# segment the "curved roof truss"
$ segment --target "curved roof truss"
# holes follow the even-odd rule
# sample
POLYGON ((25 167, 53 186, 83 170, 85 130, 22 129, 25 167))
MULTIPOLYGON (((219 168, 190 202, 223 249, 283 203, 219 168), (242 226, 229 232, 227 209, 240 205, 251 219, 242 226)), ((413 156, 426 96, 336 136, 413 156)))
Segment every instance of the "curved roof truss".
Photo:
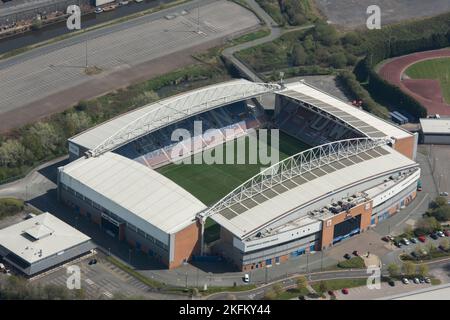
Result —
POLYGON ((257 195, 279 184, 313 170, 329 164, 335 161, 350 157, 375 148, 388 144, 391 139, 381 138, 377 139, 365 138, 357 138, 338 141, 318 146, 299 153, 283 160, 280 162, 264 170, 251 178, 235 189, 207 210, 200 213, 198 216, 204 219, 225 209, 237 203, 240 203, 257 195))
POLYGON ((244 80, 238 80, 210 86, 158 102, 152 110, 146 113, 119 130, 87 153, 88 156, 98 156, 104 153, 134 140, 160 128, 201 113, 232 103, 253 98, 265 94, 273 92, 281 88, 279 84, 261 83, 255 83, 244 80))

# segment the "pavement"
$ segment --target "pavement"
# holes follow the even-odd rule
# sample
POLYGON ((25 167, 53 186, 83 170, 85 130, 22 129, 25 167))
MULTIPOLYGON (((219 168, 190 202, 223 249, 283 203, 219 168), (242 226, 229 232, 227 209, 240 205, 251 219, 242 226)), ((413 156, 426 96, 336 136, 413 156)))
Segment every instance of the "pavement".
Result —
POLYGON ((266 26, 270 29, 270 33, 268 36, 227 48, 223 50, 222 55, 225 59, 231 62, 240 72, 242 76, 254 82, 264 82, 255 71, 252 70, 251 67, 245 64, 240 60, 234 56, 236 52, 260 45, 270 42, 275 40, 284 34, 289 32, 309 29, 314 27, 313 24, 299 27, 287 28, 281 28, 264 9, 263 10, 255 0, 245 0, 246 2, 252 9, 264 22, 266 26))
POLYGON ((21 124, 35 120, 51 113, 66 109, 80 100, 91 98, 112 90, 127 86, 136 81, 150 78, 158 74, 165 73, 194 61, 191 57, 193 51, 204 50, 221 44, 228 39, 258 28, 259 20, 252 12, 230 1, 216 0, 194 0, 187 3, 107 27, 93 30, 41 47, 26 52, 8 59, 0 61, 0 97, 0 114, 3 120, 0 124, 0 131, 5 131, 21 124), (86 59, 88 65, 99 67, 103 71, 95 76, 85 74, 86 59), (166 15, 177 15, 172 19, 166 19, 166 15), (197 18, 197 7, 199 7, 200 19, 197 18), (158 64, 148 64, 153 61, 158 64))
POLYGON ((95 257, 98 262, 92 266, 88 264, 90 258, 74 263, 69 263, 65 266, 51 272, 42 277, 31 281, 32 283, 47 284, 52 284, 65 287, 69 276, 67 272, 67 266, 79 266, 81 274, 81 288, 85 293, 87 299, 110 299, 116 297, 139 298, 155 300, 168 299, 182 299, 183 296, 171 294, 165 294, 152 292, 149 287, 117 267, 105 259, 105 255, 101 253, 97 253, 95 257))

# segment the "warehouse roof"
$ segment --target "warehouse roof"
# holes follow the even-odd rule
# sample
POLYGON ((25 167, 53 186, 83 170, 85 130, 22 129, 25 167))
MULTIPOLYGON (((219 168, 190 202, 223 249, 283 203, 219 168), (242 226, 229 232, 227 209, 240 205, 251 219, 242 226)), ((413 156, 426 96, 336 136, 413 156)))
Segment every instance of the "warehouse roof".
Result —
POLYGON ((0 230, 0 245, 31 264, 35 262, 64 251, 90 240, 90 238, 84 234, 47 212, 39 215, 6 228, 0 230))
MULTIPOLYGON (((108 152, 97 157, 82 158, 61 168, 61 182, 117 215, 124 220, 152 235, 155 227, 167 234, 178 231, 191 223, 198 212, 206 208, 204 204, 177 184, 150 168, 120 155, 108 152)), ((165 242, 168 239, 160 239, 165 242)))
MULTIPOLYGON (((264 190, 248 198, 244 194, 251 194, 251 187, 246 188, 234 197, 240 201, 224 201, 225 206, 220 206, 220 211, 214 213, 211 218, 238 237, 243 239, 266 227, 272 223, 290 214, 292 210, 308 205, 332 194, 377 177, 394 171, 417 166, 415 162, 387 146, 377 146, 377 147, 359 152, 355 155, 338 158, 334 155, 327 159, 323 157, 320 161, 324 164, 311 170, 307 169, 301 175, 294 175, 281 183, 271 182, 267 179, 260 184, 265 186, 264 190)), ((300 166, 309 167, 308 163, 302 166, 297 164, 296 171, 300 166)), ((279 175, 287 176, 286 172, 279 175)), ((303 158, 310 158, 306 154, 303 158)), ((284 166, 280 163, 279 167, 284 166)))
POLYGON ((424 134, 450 134, 450 118, 442 118, 438 119, 432 118, 422 118, 421 120, 420 118, 421 129, 424 134))
POLYGON ((271 92, 279 87, 278 85, 254 83, 243 79, 237 79, 204 87, 161 100, 138 109, 119 116, 70 138, 69 141, 85 148, 89 150, 98 151, 98 154, 111 150, 140 136, 194 115, 200 113, 225 105, 238 101, 245 100, 262 94, 271 92))
POLYGON ((374 115, 355 107, 315 88, 310 85, 303 82, 286 84, 286 89, 277 93, 297 100, 305 102, 339 119, 363 134, 365 136, 375 138, 385 137, 399 139, 411 136, 411 133, 398 127, 391 123, 374 116, 374 115))

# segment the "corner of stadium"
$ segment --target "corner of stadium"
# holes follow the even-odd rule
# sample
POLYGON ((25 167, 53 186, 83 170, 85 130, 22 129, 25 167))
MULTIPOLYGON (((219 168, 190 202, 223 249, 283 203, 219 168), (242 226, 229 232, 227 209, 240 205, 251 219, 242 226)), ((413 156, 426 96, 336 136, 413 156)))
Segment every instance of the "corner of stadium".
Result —
POLYGON ((114 238, 125 241, 171 269, 193 259, 210 261, 223 258, 239 270, 251 270, 282 262, 312 251, 326 250, 346 239, 364 232, 398 212, 414 200, 420 175, 419 165, 414 161, 417 148, 417 135, 344 102, 302 81, 288 84, 255 83, 238 79, 190 91, 153 103, 110 120, 68 139, 71 163, 58 169, 58 199, 68 205, 74 213, 86 216, 114 238), (247 139, 250 133, 267 128, 280 130, 279 152, 281 161, 262 170, 259 165, 241 164, 181 164, 174 160, 173 150, 179 142, 185 147, 180 157, 184 159, 247 139), (201 121, 205 129, 216 129, 224 139, 210 139, 202 134, 195 136, 194 121, 201 121), (190 140, 171 141, 172 131, 181 127, 192 133, 190 140))

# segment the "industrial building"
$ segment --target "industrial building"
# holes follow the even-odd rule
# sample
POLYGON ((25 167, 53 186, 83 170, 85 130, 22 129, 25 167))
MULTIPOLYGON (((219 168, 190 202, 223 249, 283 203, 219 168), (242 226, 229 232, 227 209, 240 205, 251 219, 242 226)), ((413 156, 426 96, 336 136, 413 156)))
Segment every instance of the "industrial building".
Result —
MULTIPOLYGON (((420 169, 415 160, 418 136, 336 98, 303 82, 282 85, 253 83, 245 80, 233 80, 184 93, 148 105, 115 118, 69 139, 70 158, 74 161, 58 170, 58 197, 78 214, 85 215, 111 235, 147 253, 171 268, 177 267, 194 256, 203 254, 204 225, 208 217, 220 225, 220 240, 210 248, 212 254, 220 255, 242 270, 248 270, 282 262, 310 251, 327 249, 345 239, 362 232, 401 210, 415 198, 420 169), (246 135, 249 129, 256 128, 265 123, 313 147, 290 157, 270 167, 241 185, 213 205, 207 206, 185 189, 159 173, 155 169, 175 161, 172 153, 175 143, 169 139, 174 128, 192 128, 192 123, 199 118, 212 127, 218 126, 220 132, 232 128, 232 139, 246 135), (265 114, 261 98, 271 96, 275 102, 273 117, 265 114)), ((190 141, 182 141, 190 148, 182 155, 187 157, 212 147, 213 143, 201 136, 196 136, 190 141)))
POLYGON ((47 212, 0 230, 0 256, 8 263, 27 276, 33 276, 91 252, 95 247, 90 238, 51 214, 47 212))
POLYGON ((425 144, 450 144, 450 118, 421 118, 420 121, 420 128, 421 142, 425 144))

